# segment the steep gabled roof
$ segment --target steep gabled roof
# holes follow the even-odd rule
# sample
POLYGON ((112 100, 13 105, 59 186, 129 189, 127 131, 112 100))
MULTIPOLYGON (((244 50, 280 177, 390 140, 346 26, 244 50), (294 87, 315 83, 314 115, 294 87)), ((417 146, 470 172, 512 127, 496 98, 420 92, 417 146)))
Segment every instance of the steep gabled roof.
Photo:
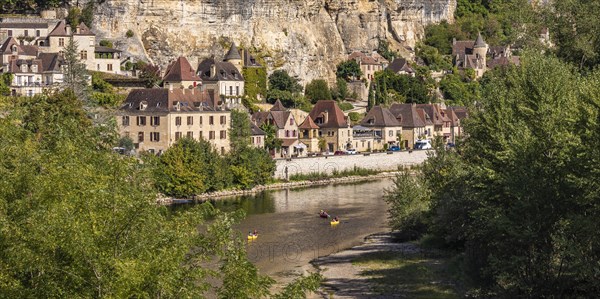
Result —
POLYGON ((389 110, 378 105, 373 107, 367 114, 363 119, 360 124, 365 127, 399 127, 400 124, 393 114, 389 110))
POLYGON ((285 111, 287 110, 283 105, 279 99, 277 99, 273 106, 270 110, 271 111, 285 111))
POLYGON ((389 108, 391 112, 396 118, 400 123, 403 128, 407 128, 424 127, 425 124, 419 115, 416 109, 416 105, 410 104, 403 104, 395 103, 389 108))
POLYGON ((319 126, 315 124, 310 115, 306 117, 304 121, 298 128, 301 129, 319 129, 319 126))
POLYGON ((396 73, 398 73, 402 71, 409 73, 414 73, 414 70, 408 65, 408 61, 406 59, 402 58, 397 58, 386 68, 396 73))
POLYGON ((443 125, 443 118, 441 114, 437 108, 436 110, 435 104, 418 104, 415 106, 419 109, 423 109, 429 116, 431 120, 434 125, 443 125))
POLYGON ((73 35, 95 35, 89 28, 89 27, 82 22, 77 26, 75 34, 73 35))
POLYGON ((4 54, 8 54, 12 53, 12 46, 15 45, 17 46, 17 52, 22 51, 19 44, 14 37, 8 37, 3 43, 1 47, 0 45, 0 53, 4 54))
POLYGON ((348 124, 342 111, 334 100, 319 100, 315 105, 309 114, 309 115, 313 120, 317 120, 319 117, 323 117, 327 113, 327 122, 321 123, 317 123, 318 126, 322 128, 347 128, 348 124))
POLYGON ((171 63, 168 67, 164 77, 162 81, 170 82, 193 81, 202 81, 196 74, 195 70, 191 66, 187 59, 184 57, 179 57, 178 59, 171 63))
POLYGON ((421 108, 417 108, 417 113, 426 126, 433 125, 435 125, 434 124, 430 116, 425 110, 421 108))
POLYGON ((253 136, 262 135, 266 135, 266 133, 255 124, 251 122, 251 135, 253 136))
POLYGON ((59 73, 62 72, 61 66, 64 62, 64 59, 57 53, 40 53, 39 56, 42 62, 43 70, 45 72, 55 72, 59 73))
POLYGON ((213 58, 209 58, 204 60, 199 64, 197 72, 198 76, 204 81, 243 81, 244 79, 239 71, 232 63, 228 62, 216 62, 213 58), (211 77, 211 68, 214 64, 215 68, 215 74, 211 77))
POLYGON ((48 36, 69 36, 67 32, 67 26, 66 21, 62 20, 56 25, 54 29, 50 32, 48 36))

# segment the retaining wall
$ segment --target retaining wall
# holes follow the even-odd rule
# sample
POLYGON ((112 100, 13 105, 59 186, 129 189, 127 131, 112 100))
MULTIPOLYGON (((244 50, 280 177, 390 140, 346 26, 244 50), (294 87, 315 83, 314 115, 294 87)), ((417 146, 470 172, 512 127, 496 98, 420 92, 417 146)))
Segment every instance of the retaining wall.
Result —
POLYGON ((289 160, 282 159, 276 161, 277 168, 274 177, 280 179, 286 179, 285 170, 287 166, 288 176, 295 174, 307 174, 317 172, 331 173, 335 170, 341 171, 348 170, 358 167, 383 171, 396 171, 400 167, 408 167, 420 164, 427 158, 427 151, 421 150, 415 150, 410 153, 405 151, 401 152, 393 152, 392 154, 384 153, 372 153, 367 156, 361 154, 353 155, 331 156, 324 156, 304 158, 296 158, 289 160))

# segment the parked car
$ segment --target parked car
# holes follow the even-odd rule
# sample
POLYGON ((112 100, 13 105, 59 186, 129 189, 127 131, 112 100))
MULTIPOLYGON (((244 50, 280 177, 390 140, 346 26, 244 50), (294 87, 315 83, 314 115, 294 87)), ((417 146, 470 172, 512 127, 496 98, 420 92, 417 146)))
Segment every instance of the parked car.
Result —
POLYGON ((432 147, 430 140, 425 139, 423 140, 417 140, 415 144, 414 149, 431 149, 432 147))
POLYGON ((358 153, 355 149, 348 149, 347 151, 346 149, 346 154, 350 155, 354 155, 358 153))
POLYGON ((395 145, 396 146, 392 146, 387 150, 392 151, 399 151, 401 150, 399 146, 395 145))
POLYGON ((327 152, 322 152, 322 155, 325 156, 329 156, 334 155, 334 152, 333 152, 325 151, 327 152))
POLYGON ((335 150, 334 155, 345 155, 346 153, 346 152, 339 150, 337 151, 336 152, 335 150))

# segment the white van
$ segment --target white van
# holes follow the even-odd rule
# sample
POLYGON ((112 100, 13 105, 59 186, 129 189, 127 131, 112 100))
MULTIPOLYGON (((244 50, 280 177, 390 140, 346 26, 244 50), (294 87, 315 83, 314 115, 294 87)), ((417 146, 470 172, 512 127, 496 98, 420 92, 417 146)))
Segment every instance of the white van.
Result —
POLYGON ((414 149, 430 149, 432 148, 431 141, 427 139, 423 139, 425 140, 417 140, 414 146, 414 149))

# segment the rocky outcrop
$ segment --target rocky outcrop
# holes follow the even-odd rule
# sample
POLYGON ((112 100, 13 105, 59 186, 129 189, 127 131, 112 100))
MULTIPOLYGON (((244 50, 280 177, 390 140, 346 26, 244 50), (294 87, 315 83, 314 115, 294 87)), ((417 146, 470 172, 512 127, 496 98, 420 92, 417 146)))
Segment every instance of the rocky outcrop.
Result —
MULTIPOLYGON (((452 21, 457 0, 237 0, 107 0, 97 5, 93 28, 100 38, 113 40, 120 49, 140 58, 146 58, 162 66, 179 55, 184 55, 192 62, 211 55, 222 56, 227 46, 232 42, 253 50, 268 63, 270 71, 282 67, 305 82, 314 78, 333 78, 335 65, 344 59, 347 53, 354 50, 372 50, 377 48, 379 39, 387 39, 397 48, 412 47, 422 37, 424 25, 445 20, 452 21), (126 38, 127 30, 134 31, 134 37, 126 38)), ((78 0, 80 5, 86 1, 78 0)))

